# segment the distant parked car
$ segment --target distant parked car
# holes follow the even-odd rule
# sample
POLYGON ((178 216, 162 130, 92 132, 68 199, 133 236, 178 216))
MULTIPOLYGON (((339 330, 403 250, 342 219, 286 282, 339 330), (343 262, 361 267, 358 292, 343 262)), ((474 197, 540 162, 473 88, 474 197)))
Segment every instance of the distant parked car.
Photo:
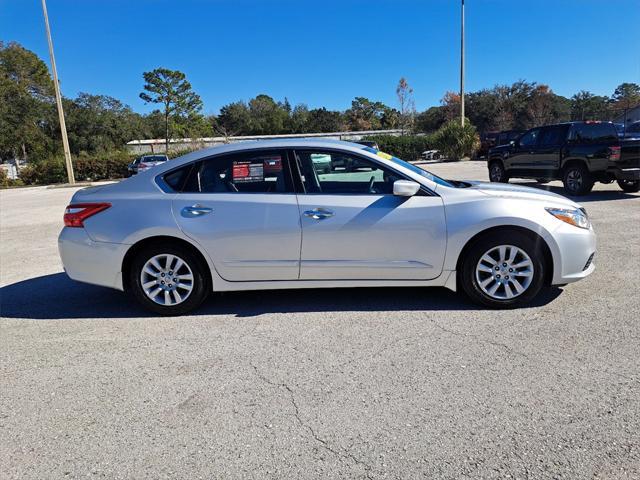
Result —
POLYGON ((489 149, 497 145, 497 139, 499 135, 499 132, 486 132, 480 136, 480 146, 476 154, 477 158, 483 158, 487 156, 489 149))
POLYGON ((422 152, 421 157, 424 160, 434 160, 442 158, 442 154, 437 150, 433 149, 435 150, 429 150, 422 152))
POLYGON ((612 122, 581 121, 538 127, 531 129, 509 144, 495 147, 490 150, 488 163, 489 175, 492 182, 508 182, 510 178, 533 178, 543 183, 552 179, 562 179, 566 193, 572 195, 584 195, 590 192, 595 182, 612 183, 615 179, 624 192, 636 192, 640 190, 640 141, 627 138, 620 140, 615 127, 612 122))
POLYGON ((135 165, 133 174, 139 173, 161 164, 169 160, 167 155, 145 155, 134 161, 135 165))

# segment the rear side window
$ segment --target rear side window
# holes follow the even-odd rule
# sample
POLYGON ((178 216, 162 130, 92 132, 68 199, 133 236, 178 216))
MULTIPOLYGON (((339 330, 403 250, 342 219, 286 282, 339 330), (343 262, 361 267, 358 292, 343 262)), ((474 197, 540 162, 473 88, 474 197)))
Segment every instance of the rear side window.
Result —
POLYGON ((571 136, 572 140, 577 142, 592 143, 611 141, 617 139, 617 133, 613 124, 609 123, 585 123, 583 124, 574 124, 571 136))
MULTIPOLYGON (((239 154, 222 155, 195 163, 183 181, 183 187, 177 191, 196 193, 289 193, 293 191, 285 151, 259 151, 239 154)), ((172 180, 169 175, 165 176, 165 181, 170 185, 172 180)))

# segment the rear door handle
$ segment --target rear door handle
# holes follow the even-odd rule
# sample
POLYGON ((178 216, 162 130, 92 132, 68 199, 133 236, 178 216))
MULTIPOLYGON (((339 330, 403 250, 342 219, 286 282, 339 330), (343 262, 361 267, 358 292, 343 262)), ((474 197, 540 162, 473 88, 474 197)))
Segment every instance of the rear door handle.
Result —
POLYGON ((332 217, 336 214, 334 212, 323 208, 316 208, 312 210, 308 210, 303 213, 304 216, 317 220, 321 220, 332 217))
POLYGON ((213 209, 202 205, 197 204, 190 206, 184 207, 181 211, 182 215, 186 217, 197 217, 206 215, 213 212, 213 209))

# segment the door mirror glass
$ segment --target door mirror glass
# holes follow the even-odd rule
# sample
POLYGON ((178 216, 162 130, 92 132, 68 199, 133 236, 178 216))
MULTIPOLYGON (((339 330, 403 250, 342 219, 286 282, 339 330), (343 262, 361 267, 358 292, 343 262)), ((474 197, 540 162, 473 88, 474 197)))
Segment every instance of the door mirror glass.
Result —
POLYGON ((408 180, 398 180, 393 183, 393 194, 397 196, 408 197, 414 196, 420 189, 420 185, 416 182, 408 180))

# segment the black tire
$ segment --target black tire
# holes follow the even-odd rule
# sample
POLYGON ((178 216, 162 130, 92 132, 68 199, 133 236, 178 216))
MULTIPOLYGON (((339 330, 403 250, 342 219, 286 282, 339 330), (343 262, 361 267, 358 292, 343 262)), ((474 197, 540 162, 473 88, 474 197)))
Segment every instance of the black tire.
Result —
POLYGON ((488 166, 489 172, 489 178, 491 182, 508 183, 509 177, 504 167, 502 162, 498 160, 495 160, 490 162, 488 166))
POLYGON ((640 180, 617 180, 617 182, 619 186, 624 192, 631 193, 635 193, 640 191, 640 180))
POLYGON ((467 249, 458 273, 458 281, 463 290, 472 301, 481 305, 492 308, 501 309, 514 308, 526 305, 537 296, 544 284, 545 273, 545 260, 542 248, 531 236, 516 230, 507 232, 503 231, 491 232, 479 238, 467 249), (520 294, 510 299, 497 299, 484 292, 479 283, 476 273, 476 269, 482 257, 493 248, 502 245, 514 246, 524 251, 530 257, 533 267, 533 273, 530 285, 520 294))
POLYGON ((169 242, 155 244, 138 252, 132 261, 127 280, 127 291, 145 308, 157 314, 168 316, 182 315, 198 308, 211 292, 211 281, 208 266, 202 259, 191 250, 180 245, 174 245, 169 242), (147 261, 158 255, 172 255, 180 258, 190 268, 193 278, 191 291, 181 303, 166 306, 155 302, 146 294, 142 286, 141 273, 147 261))
POLYGON ((570 195, 575 196, 580 196, 588 194, 592 189, 595 182, 593 176, 584 164, 579 164, 575 163, 564 168, 563 175, 563 182, 565 191, 570 195))

